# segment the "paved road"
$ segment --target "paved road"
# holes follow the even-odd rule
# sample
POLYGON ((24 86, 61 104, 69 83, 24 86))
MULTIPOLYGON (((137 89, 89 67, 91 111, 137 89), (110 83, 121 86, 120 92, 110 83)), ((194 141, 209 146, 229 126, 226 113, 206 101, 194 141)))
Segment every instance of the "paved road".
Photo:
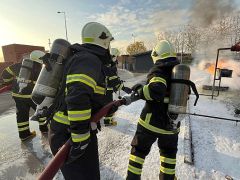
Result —
MULTIPOLYGON (((19 140, 18 135, 16 120, 15 109, 15 103, 12 98, 10 93, 4 93, 0 95, 0 180, 4 179, 9 180, 21 179, 28 180, 36 179, 39 174, 50 160, 52 156, 50 152, 47 136, 42 135, 39 130, 37 122, 30 122, 30 129, 37 131, 37 136, 31 140, 23 143, 19 140)), ((123 80, 126 80, 133 77, 133 74, 120 71, 119 74, 123 80)), ((62 175, 59 172, 55 179, 59 180, 63 179, 62 175)))
MULTIPOLYGON (((0 179, 9 180, 22 179, 31 180, 36 178, 43 168, 52 157, 49 147, 48 143, 47 136, 40 133, 37 122, 30 122, 30 129, 37 131, 37 136, 31 140, 23 143, 19 140, 18 135, 16 120, 15 109, 15 103, 12 98, 10 93, 4 93, 0 95, 0 179)), ((55 179, 62 179, 60 174, 55 179)))
POLYGON ((11 96, 10 92, 8 92, 0 94, 0 115, 4 112, 14 107, 15 105, 15 103, 11 96))

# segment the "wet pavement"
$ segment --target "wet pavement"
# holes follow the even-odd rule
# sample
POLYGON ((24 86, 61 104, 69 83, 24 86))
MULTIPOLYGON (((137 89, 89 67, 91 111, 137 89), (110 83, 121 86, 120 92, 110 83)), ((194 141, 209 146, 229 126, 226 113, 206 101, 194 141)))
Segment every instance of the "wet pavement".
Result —
MULTIPOLYGON (((52 156, 48 143, 47 135, 42 135, 38 128, 38 122, 30 121, 30 127, 31 131, 34 130, 37 132, 37 136, 25 142, 21 142, 18 136, 17 125, 16 119, 14 102, 11 97, 10 93, 1 94, 0 109, 1 109, 0 114, 0 180, 21 180, 36 179, 47 163, 51 160, 52 156)), ((60 174, 55 179, 63 179, 60 174)))
MULTIPOLYGON (((38 122, 30 121, 30 126, 31 130, 35 130, 37 133, 36 137, 26 142, 22 143, 18 137, 16 118, 15 111, 15 104, 11 97, 10 93, 0 94, 0 180, 29 180, 36 179, 46 165, 52 158, 48 144, 47 135, 42 135, 38 128, 38 122)), ((226 95, 218 97, 221 101, 228 105, 226 107, 232 110, 238 105, 240 96, 239 91, 232 92, 220 92, 226 95)), ((59 171, 55 179, 59 180, 63 179, 63 178, 59 171)), ((143 76, 135 77, 134 78, 136 82, 140 79, 143 79, 144 75, 143 76)), ((125 85, 131 87, 131 83, 126 82, 125 85)), ((107 174, 104 170, 103 177, 107 174)), ((118 179, 123 179, 122 177, 118 179)), ((127 145, 131 142, 127 143, 127 145)), ((100 143, 101 145, 101 138, 100 143)))
MULTIPOLYGON (((38 122, 30 121, 30 127, 31 131, 35 130, 37 132, 37 136, 32 139, 22 143, 18 136, 17 124, 16 120, 15 109, 15 103, 11 96, 10 92, 0 94, 0 180, 29 180, 36 179, 43 170, 46 165, 52 158, 48 142, 47 135, 42 135, 38 128, 38 122)), ((131 73, 127 74, 125 71, 120 71, 119 74, 124 81, 135 76, 131 73)), ((55 180, 61 180, 63 178, 60 172, 55 176, 55 180)))
POLYGON ((0 94, 0 115, 4 112, 15 106, 15 103, 11 96, 11 93, 9 92, 4 93, 0 94))

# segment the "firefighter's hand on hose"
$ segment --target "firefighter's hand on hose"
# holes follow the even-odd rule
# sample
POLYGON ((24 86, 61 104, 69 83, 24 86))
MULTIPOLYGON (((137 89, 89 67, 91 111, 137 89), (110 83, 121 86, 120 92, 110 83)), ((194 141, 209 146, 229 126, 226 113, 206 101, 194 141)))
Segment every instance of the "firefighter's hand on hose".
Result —
POLYGON ((129 95, 125 95, 127 96, 123 96, 122 99, 124 99, 124 105, 130 105, 132 103, 131 96, 129 95))
POLYGON ((130 94, 132 91, 132 89, 128 87, 123 86, 122 89, 122 90, 128 94, 130 94))
POLYGON ((123 96, 123 98, 125 101, 124 105, 125 104, 126 105, 130 105, 131 103, 136 101, 140 99, 140 97, 139 93, 134 91, 134 92, 130 95, 123 96))
POLYGON ((136 93, 140 94, 141 89, 142 91, 143 85, 139 83, 137 84, 136 84, 132 87, 132 91, 136 93))
POLYGON ((87 140, 80 142, 72 142, 71 140, 72 144, 71 142, 72 145, 69 153, 68 158, 66 162, 66 164, 69 164, 77 160, 78 159, 84 154, 87 147, 90 141, 90 138, 87 139, 87 140))

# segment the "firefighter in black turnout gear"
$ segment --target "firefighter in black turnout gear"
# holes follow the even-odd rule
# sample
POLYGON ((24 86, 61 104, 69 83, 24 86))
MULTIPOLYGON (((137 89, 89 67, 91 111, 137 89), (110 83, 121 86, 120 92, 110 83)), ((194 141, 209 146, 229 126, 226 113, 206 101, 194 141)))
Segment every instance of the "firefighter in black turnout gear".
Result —
MULTIPOLYGON (((111 48, 110 52, 112 59, 111 63, 106 68, 106 74, 108 74, 106 78, 107 83, 106 100, 106 104, 112 102, 113 100, 113 93, 115 93, 118 91, 122 90, 129 94, 132 90, 129 88, 124 86, 123 82, 118 75, 117 70, 117 55, 118 57, 120 53, 118 49, 116 48, 111 48)), ((114 113, 110 113, 104 118, 104 122, 105 126, 116 126, 118 122, 113 119, 114 113)))
POLYGON ((127 179, 130 180, 139 180, 141 177, 142 169, 145 158, 149 153, 152 145, 157 139, 160 153, 160 159, 161 163, 159 179, 164 180, 173 180, 175 177, 175 171, 177 147, 178 142, 179 124, 177 129, 173 129, 170 122, 170 116, 168 112, 168 103, 169 99, 171 75, 173 67, 179 63, 176 57, 176 54, 170 42, 162 40, 154 47, 151 55, 154 63, 154 65, 151 69, 147 77, 147 84, 143 86, 139 84, 136 85, 132 88, 134 92, 129 100, 128 104, 132 101, 142 99, 146 101, 145 105, 140 116, 136 132, 131 144, 132 147, 129 160, 127 179))
MULTIPOLYGON (((10 66, 5 69, 2 74, 3 81, 7 84, 12 84, 12 96, 16 104, 16 109, 17 123, 20 140, 24 141, 36 135, 36 132, 34 131, 31 132, 29 128, 29 112, 31 108, 35 110, 36 106, 31 99, 31 94, 35 83, 38 77, 39 73, 41 69, 41 61, 39 58, 43 56, 46 53, 36 50, 30 53, 30 59, 24 59, 22 63, 17 63, 10 66)), ((41 132, 46 133, 48 132, 48 128, 44 124, 45 120, 44 118, 39 121, 39 128, 41 132)))
POLYGON ((54 113, 53 120, 51 120, 50 129, 50 146, 53 154, 56 154, 59 149, 70 137, 72 145, 68 158, 66 162, 61 169, 63 175, 66 180, 80 179, 83 180, 96 180, 100 179, 98 145, 96 133, 97 133, 97 124, 90 122, 91 115, 96 113, 105 105, 104 102, 106 87, 105 80, 105 76, 103 71, 103 67, 109 64, 111 60, 109 49, 110 41, 114 39, 108 29, 102 24, 95 22, 90 22, 85 25, 82 30, 82 45, 76 44, 69 47, 72 54, 67 60, 65 67, 62 83, 65 90, 60 96, 63 97, 54 113))

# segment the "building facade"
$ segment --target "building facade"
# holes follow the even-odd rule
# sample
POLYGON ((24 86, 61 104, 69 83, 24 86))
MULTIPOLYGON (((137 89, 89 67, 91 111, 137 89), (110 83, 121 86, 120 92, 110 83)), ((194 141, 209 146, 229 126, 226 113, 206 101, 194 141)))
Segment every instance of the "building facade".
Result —
MULTIPOLYGON (((131 56, 129 55, 122 55, 118 57, 118 68, 125 69, 134 72, 141 73, 145 73, 149 71, 153 66, 153 61, 151 55, 151 51, 147 51, 145 52, 136 54, 131 56)), ((185 54, 187 53, 181 54, 182 53, 177 53, 177 57, 181 62, 182 63, 191 63, 193 59, 191 55, 192 54, 185 54)))
MULTIPOLYGON (((4 56, 4 62, 0 62, 0 77, 2 72, 6 67, 7 67, 15 63, 20 62, 24 59, 22 58, 29 58, 30 53, 34 50, 38 50, 45 51, 45 48, 41 46, 24 45, 20 44, 9 44, 11 45, 2 46, 3 58, 4 56)), ((0 86, 2 82, 2 79, 0 79, 0 86)))
POLYGON ((23 58, 25 58, 29 57, 29 54, 34 50, 38 50, 45 51, 45 48, 41 46, 24 45, 20 44, 12 44, 8 45, 2 46, 2 50, 4 59, 4 62, 21 62, 23 58))

